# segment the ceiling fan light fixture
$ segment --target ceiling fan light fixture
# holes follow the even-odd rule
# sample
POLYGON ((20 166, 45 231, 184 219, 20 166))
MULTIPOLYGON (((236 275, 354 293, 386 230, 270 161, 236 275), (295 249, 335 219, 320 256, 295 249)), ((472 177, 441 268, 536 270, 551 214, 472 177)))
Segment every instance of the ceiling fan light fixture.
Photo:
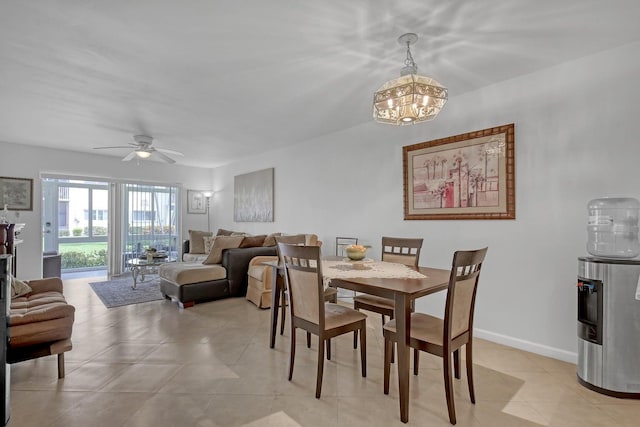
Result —
POLYGON ((170 164, 176 163, 175 160, 167 155, 168 154, 183 156, 183 154, 177 151, 161 148, 154 148, 152 145, 153 141, 153 137, 145 135, 133 135, 134 142, 123 146, 112 146, 94 147, 94 149, 116 149, 127 148, 131 150, 121 161, 130 161, 135 158, 142 159, 149 159, 152 155, 160 160, 170 164))
POLYGON ((413 33, 408 33, 398 37, 398 42, 407 47, 407 56, 399 78, 393 79, 386 82, 374 93, 373 108, 373 117, 377 122, 396 125, 404 125, 433 120, 443 108, 448 98, 448 90, 433 78, 417 75, 418 68, 411 54, 410 45, 418 41, 418 36, 413 33))
POLYGON ((145 159, 150 157, 152 153, 150 151, 143 149, 135 150, 137 157, 145 159))

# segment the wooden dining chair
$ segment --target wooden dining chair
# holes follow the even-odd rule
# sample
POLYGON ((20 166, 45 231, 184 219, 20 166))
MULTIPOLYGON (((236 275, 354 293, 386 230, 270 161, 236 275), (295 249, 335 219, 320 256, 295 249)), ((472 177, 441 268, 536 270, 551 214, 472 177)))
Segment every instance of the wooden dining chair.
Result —
MULTIPOLYGON (((410 238, 382 237, 382 261, 402 264, 417 268, 419 260, 420 252, 423 242, 423 238, 410 238)), ((358 310, 362 309, 381 314, 383 327, 386 321, 385 316, 394 319, 394 308, 395 302, 391 299, 365 294, 354 296, 354 309, 358 310)), ((354 335, 354 348, 357 348, 357 331, 354 335)))
POLYGON ((298 246, 282 243, 278 243, 280 258, 284 268, 285 283, 289 297, 290 327, 290 355, 288 380, 292 380, 294 367, 296 344, 296 329, 300 328, 319 337, 318 350, 316 392, 315 397, 320 399, 324 362, 325 341, 330 353, 330 338, 357 330, 360 330, 361 362, 362 377, 366 377, 366 315, 350 308, 333 303, 325 302, 320 248, 316 246, 298 246))
MULTIPOLYGON (((459 351, 463 344, 466 348, 466 367, 470 401, 475 404, 475 397, 473 379, 472 344, 474 308, 478 282, 482 265, 488 248, 478 250, 466 251, 458 251, 454 253, 445 306, 444 319, 421 313, 412 313, 409 345, 416 350, 424 351, 443 358, 444 385, 450 423, 456 425, 456 420, 451 367, 453 361, 455 378, 460 379, 460 364, 459 351)), ((382 327, 385 341, 384 358, 384 393, 389 394, 389 383, 391 356, 394 344, 401 338, 396 335, 396 320, 391 320, 382 327)), ((418 374, 417 360, 414 364, 414 375, 418 374)))
POLYGON ((339 257, 345 257, 344 248, 351 245, 358 245, 358 238, 352 237, 336 237, 335 255, 339 257))
MULTIPOLYGON (((292 245, 299 245, 297 246, 305 245, 306 241, 306 236, 303 234, 297 234, 299 235, 275 236, 276 243, 282 243, 292 245)), ((287 294, 284 285, 281 289, 280 299, 281 315, 280 335, 284 334, 286 316, 287 294)), ((336 303, 338 290, 330 287, 324 290, 325 301, 336 303)), ((311 334, 307 333, 307 347, 311 348, 311 334)), ((330 359, 331 355, 329 351, 326 358, 330 359)))

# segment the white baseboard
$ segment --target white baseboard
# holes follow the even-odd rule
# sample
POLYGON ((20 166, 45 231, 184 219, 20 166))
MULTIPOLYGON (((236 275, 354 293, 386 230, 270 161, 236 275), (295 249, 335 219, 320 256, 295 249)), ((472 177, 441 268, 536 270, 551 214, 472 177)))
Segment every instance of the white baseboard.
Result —
POLYGON ((571 363, 577 364, 577 353, 564 350, 512 337, 480 329, 474 329, 474 336, 478 338, 519 349, 533 353, 560 360, 571 363))

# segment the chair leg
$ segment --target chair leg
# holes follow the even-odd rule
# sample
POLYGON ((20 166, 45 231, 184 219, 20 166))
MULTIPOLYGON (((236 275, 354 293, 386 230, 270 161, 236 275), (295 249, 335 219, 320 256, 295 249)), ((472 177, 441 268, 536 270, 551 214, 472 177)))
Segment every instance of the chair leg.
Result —
POLYGON ((460 366, 459 349, 458 349, 453 352, 454 370, 454 375, 456 379, 460 379, 460 366))
POLYGON ((390 365, 390 356, 393 350, 393 342, 385 337, 384 348, 384 394, 389 394, 390 365))
MULTIPOLYGON (((392 346, 392 351, 390 357, 390 362, 393 363, 395 362, 395 346, 392 346)), ((390 320, 392 320, 394 319, 394 315, 392 314, 391 313, 390 320)), ((383 326, 384 324, 384 316, 382 316, 383 318, 383 326)))
MULTIPOLYGON (((356 349, 357 349, 358 335, 358 330, 356 330, 354 331, 353 340, 353 348, 356 349)), ((355 310, 359 311, 358 309, 354 307, 355 310)))
POLYGON ((282 293, 281 314, 281 321, 280 334, 283 335, 285 327, 285 323, 287 306, 286 301, 284 297, 284 292, 282 293))
POLYGON ((452 356, 450 352, 447 352, 447 354, 443 355, 443 369, 444 375, 445 395, 447 404, 450 423, 455 425, 456 423, 455 407, 453 391, 453 384, 451 368, 452 368, 452 356))
POLYGON ((60 379, 65 377, 65 372, 64 357, 64 353, 59 353, 58 356, 58 378, 60 379))
POLYGON ((331 360, 331 341, 332 340, 328 339, 326 341, 326 350, 327 352, 326 356, 327 360, 331 360))
POLYGON ((292 326, 291 328, 290 347, 290 351, 289 370, 288 380, 291 381, 292 379, 294 367, 295 354, 296 342, 296 332, 295 327, 292 326))
MULTIPOLYGON (((319 341, 318 350, 317 375, 316 392, 315 398, 320 399, 322 384, 323 375, 324 357, 325 357, 324 352, 324 343, 319 341)), ((320 341, 324 340, 320 336, 320 341)))
POLYGON ((361 361, 362 377, 366 377, 366 364, 367 366, 366 359, 366 320, 363 320, 361 325, 360 332, 360 343, 361 361))
POLYGON ((417 376, 419 371, 419 351, 418 349, 414 349, 413 354, 414 352, 414 375, 417 376))
POLYGON ((472 345, 471 340, 465 344, 466 350, 466 368, 470 398, 471 402, 475 404, 475 397, 473 377, 473 373, 472 350, 472 345))
POLYGON ((310 348, 311 348, 311 333, 309 332, 306 333, 307 341, 307 347, 310 348))

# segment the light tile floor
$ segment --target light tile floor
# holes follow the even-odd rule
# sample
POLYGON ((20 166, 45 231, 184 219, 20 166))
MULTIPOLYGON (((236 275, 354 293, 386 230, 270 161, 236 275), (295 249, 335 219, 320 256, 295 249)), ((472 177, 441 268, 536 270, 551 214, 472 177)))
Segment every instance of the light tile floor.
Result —
MULTIPOLYGON (((301 331, 293 381, 287 381, 288 331, 277 339, 275 350, 268 347, 269 310, 261 310, 241 297, 200 304, 183 311, 167 300, 110 309, 105 308, 86 283, 100 278, 65 280, 65 295, 77 309, 73 335, 74 349, 66 355, 66 377, 58 381, 55 356, 11 365, 11 426, 27 427, 114 426, 140 427, 189 426, 400 426, 397 381, 393 368, 390 395, 383 395, 382 353, 383 347, 379 316, 371 314, 367 335, 368 378, 360 377, 359 352, 352 349, 352 335, 334 339, 332 360, 325 363, 322 398, 314 399, 317 341, 308 350, 301 331)), ((640 422, 640 401, 614 399, 593 392, 577 384, 574 365, 480 340, 474 342, 476 405, 470 404, 465 377, 454 382, 458 426, 638 426, 640 422)), ((410 426, 449 426, 439 359, 422 353, 419 377, 411 376, 410 426)))

